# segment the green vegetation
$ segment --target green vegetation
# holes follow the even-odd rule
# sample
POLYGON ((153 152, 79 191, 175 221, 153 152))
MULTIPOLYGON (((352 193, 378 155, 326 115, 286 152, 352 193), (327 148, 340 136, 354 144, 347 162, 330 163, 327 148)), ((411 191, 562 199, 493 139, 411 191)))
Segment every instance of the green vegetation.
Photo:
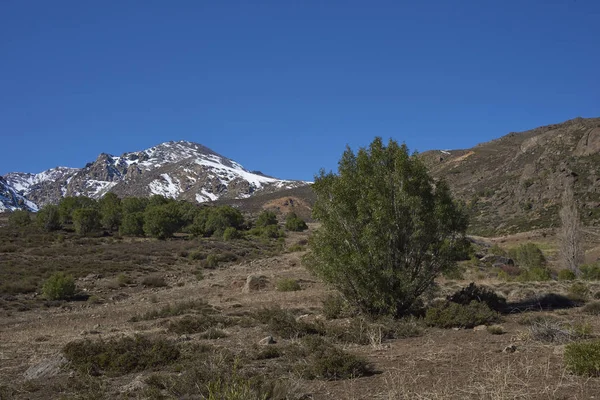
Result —
POLYGON ((290 231, 299 232, 303 231, 307 229, 308 229, 307 223, 295 214, 296 213, 290 212, 286 217, 285 224, 285 228, 290 231))
POLYGON ((557 279, 560 281, 572 281, 576 279, 576 275, 572 270, 568 269, 563 269, 558 272, 557 279))
POLYGON ((93 208, 79 208, 73 211, 72 216, 73 225, 77 234, 84 236, 86 236, 100 229, 101 225, 100 221, 101 215, 97 209, 93 208))
POLYGON ((277 219, 276 214, 271 211, 266 210, 262 212, 261 212, 258 217, 254 225, 258 228, 263 228, 268 226, 277 225, 278 223, 277 219))
POLYGON ((594 281, 600 280, 600 266, 599 262, 594 264, 588 264, 580 266, 581 278, 585 280, 594 281))
POLYGON ((62 228, 60 217, 59 208, 54 205, 46 205, 37 212, 36 217, 36 223, 43 231, 50 232, 58 230, 62 228))
POLYGON ((283 279, 279 280, 276 284, 277 290, 283 292, 293 291, 297 291, 301 290, 301 287, 297 280, 289 278, 290 279, 283 279))
POLYGON ((569 299, 575 302, 583 302, 587 301, 590 295, 590 291, 588 287, 585 283, 581 282, 575 282, 569 286, 568 291, 568 295, 569 299))
POLYGON ((425 321, 428 325, 443 328, 451 328, 455 327, 466 328, 472 328, 479 325, 483 325, 499 321, 499 314, 491 309, 487 304, 476 301, 471 301, 467 306, 449 301, 444 302, 440 302, 429 307, 426 312, 425 321))
POLYGON ((532 243, 526 243, 514 248, 510 249, 508 253, 511 258, 519 265, 526 268, 540 268, 546 266, 546 261, 545 257, 540 249, 536 244, 532 243))
POLYGON ((63 350, 65 356, 72 364, 74 368, 84 373, 95 375, 106 373, 113 376, 117 376, 132 372, 161 367, 172 363, 180 357, 180 351, 174 343, 164 339, 152 339, 142 336, 126 337, 118 339, 92 341, 87 340, 68 343, 63 350))
POLYGON ((24 227, 30 225, 32 221, 31 217, 29 212, 24 210, 17 210, 10 213, 8 219, 9 226, 14 227, 24 227))
POLYGON ((302 376, 306 379, 315 379, 334 380, 355 378, 372 374, 373 372, 372 366, 363 359, 357 356, 338 348, 318 337, 308 337, 303 341, 310 353, 308 361, 301 369, 302 376))
POLYGON ((460 290, 448 297, 448 300, 455 303, 467 306, 473 301, 484 303, 491 309, 497 311, 503 311, 506 306, 506 299, 498 295, 492 290, 482 286, 478 286, 473 282, 466 287, 460 290))
POLYGON ((600 340, 596 340, 590 342, 570 343, 565 348, 564 358, 567 369, 578 375, 589 376, 600 376, 600 340))
POLYGON ((73 277, 62 272, 56 272, 49 277, 44 283, 42 288, 42 292, 45 298, 49 300, 68 300, 74 296, 76 288, 75 282, 73 277))
POLYGON ((392 140, 385 147, 380 138, 376 138, 368 149, 361 148, 356 155, 348 147, 339 163, 338 174, 321 172, 316 178, 313 187, 317 199, 312 213, 322 224, 310 240, 310 252, 305 261, 308 268, 327 283, 339 290, 346 299, 361 311, 371 315, 386 314, 400 316, 408 313, 423 294, 433 288, 434 280, 443 271, 457 267, 454 260, 467 226, 467 216, 453 200, 448 187, 443 181, 434 182, 421 161, 409 152, 407 147, 392 140))

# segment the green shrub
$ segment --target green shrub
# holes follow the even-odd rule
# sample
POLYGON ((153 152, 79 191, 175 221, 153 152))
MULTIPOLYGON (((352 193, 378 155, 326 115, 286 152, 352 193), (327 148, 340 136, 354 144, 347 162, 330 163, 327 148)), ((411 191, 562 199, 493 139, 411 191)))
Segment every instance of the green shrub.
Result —
POLYGON ((576 279, 576 275, 575 274, 572 270, 568 269, 563 269, 558 272, 558 273, 557 277, 559 281, 572 281, 576 279))
POLYGON ((486 328, 489 333, 495 335, 501 335, 505 333, 505 332, 504 328, 500 325, 491 325, 486 328))
POLYGON ((52 205, 47 205, 40 209, 36 215, 36 224, 43 230, 47 232, 54 231, 61 229, 62 227, 59 210, 58 206, 52 205))
POLYGON ((589 298, 590 292, 588 287, 585 283, 581 282, 574 282, 568 289, 568 298, 576 302, 585 302, 589 298))
POLYGON ((144 223, 143 228, 146 235, 163 240, 167 238, 172 237, 175 232, 182 227, 182 217, 176 203, 169 202, 161 205, 149 205, 144 212, 144 223))
POLYGON ((508 253, 502 248, 497 244, 493 244, 488 251, 489 254, 491 254, 499 256, 508 256, 508 253))
POLYGON ((285 228, 290 231, 299 232, 303 231, 307 229, 308 229, 307 223, 295 214, 296 213, 290 212, 286 217, 285 228))
POLYGON ((320 334, 324 331, 319 327, 313 324, 302 321, 297 321, 292 313, 278 307, 273 308, 266 308, 259 310, 254 313, 254 318, 262 323, 267 324, 272 334, 275 334, 287 339, 299 338, 307 335, 320 334))
POLYGON ((596 263, 597 264, 590 264, 582 265, 580 268, 581 274, 581 278, 585 280, 596 281, 596 280, 600 280, 600 264, 596 263))
POLYGON ((391 140, 386 148, 381 138, 376 138, 368 148, 361 148, 356 154, 348 147, 338 164, 338 174, 321 172, 316 178, 312 188, 316 196, 313 215, 322 224, 310 239, 310 251, 304 261, 311 271, 343 294, 346 299, 366 314, 402 316, 408 314, 425 293, 432 290, 436 279, 442 272, 456 267, 456 257, 463 245, 464 234, 467 227, 467 215, 461 206, 454 202, 448 185, 442 181, 433 181, 420 158, 410 154, 407 147, 391 140))
POLYGON ((216 254, 209 254, 206 259, 204 263, 201 265, 205 268, 214 269, 218 267, 220 259, 218 255, 216 254))
POLYGON ((327 319, 335 319, 348 316, 352 314, 350 305, 348 303, 341 294, 337 293, 328 295, 323 301, 323 313, 327 319))
POLYGON ((144 236, 144 212, 133 212, 131 213, 125 213, 122 219, 120 228, 119 229, 119 233, 124 236, 144 236))
POLYGON ((306 379, 313 379, 336 380, 356 378, 372 374, 373 370, 370 364, 365 360, 355 355, 342 350, 329 343, 326 342, 319 338, 312 337, 307 339, 310 355, 306 364, 301 367, 302 376, 306 379))
POLYGON ((72 298, 74 296, 76 288, 73 276, 60 272, 56 272, 49 277, 44 283, 42 288, 42 292, 45 298, 49 300, 64 300, 72 298))
POLYGON ((478 286, 474 283, 470 283, 467 287, 463 288, 447 298, 449 301, 463 305, 467 305, 474 301, 485 303, 490 309, 497 311, 503 311, 506 306, 506 299, 503 297, 498 295, 492 290, 486 287, 478 286))
POLYGON ((428 325, 443 328, 450 328, 454 327, 471 328, 475 326, 487 324, 499 321, 499 314, 488 307, 484 302, 473 301, 467 305, 464 305, 448 301, 444 301, 433 305, 426 310, 425 321, 428 325))
POLYGON ((529 269, 524 269, 517 277, 517 281, 521 282, 538 281, 547 281, 552 279, 552 275, 550 270, 544 267, 534 267, 529 269))
POLYGON ((532 243, 526 243, 514 248, 509 250, 509 256, 514 260, 520 265, 527 268, 538 268, 546 266, 546 260, 542 252, 536 244, 532 243))
POLYGON ((24 210, 17 210, 10 213, 8 219, 9 226, 14 227, 22 227, 30 225, 32 221, 31 217, 29 212, 24 210))
POLYGON ((142 285, 150 287, 166 287, 167 285, 165 278, 160 275, 155 274, 144 277, 141 281, 142 285))
POLYGON ((224 230, 223 235, 223 239, 226 240, 231 240, 238 239, 242 238, 242 235, 240 231, 233 227, 228 227, 224 230))
POLYGON ((117 282, 119 286, 123 287, 133 283, 133 281, 130 277, 123 273, 122 273, 118 275, 117 276, 117 282))
POLYGON ((75 368, 87 374, 97 375, 103 372, 115 376, 148 369, 162 367, 176 361, 180 355, 178 347, 171 342, 163 339, 151 339, 141 336, 125 337, 117 339, 93 341, 89 340, 71 342, 66 345, 63 350, 65 356, 75 368))
POLYGON ((588 342, 570 343, 565 347, 564 358, 567 369, 575 374, 585 376, 600 376, 600 340, 588 342))
POLYGON ((293 291, 297 291, 301 290, 301 286, 300 285, 296 279, 288 278, 290 279, 283 279, 279 280, 276 284, 277 290, 283 292, 293 291))
POLYGON ((255 226, 258 228, 263 228, 269 226, 273 226, 278 224, 277 218, 276 214, 271 211, 265 210, 260 213, 256 221, 255 222, 255 226))

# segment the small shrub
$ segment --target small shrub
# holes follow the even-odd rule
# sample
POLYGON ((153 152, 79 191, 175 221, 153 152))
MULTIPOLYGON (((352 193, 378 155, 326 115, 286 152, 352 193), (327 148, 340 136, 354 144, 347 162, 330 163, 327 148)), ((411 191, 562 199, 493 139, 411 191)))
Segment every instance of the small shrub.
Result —
POLYGON ((261 212, 258 217, 255 223, 255 226, 259 228, 263 228, 269 226, 276 226, 278 223, 276 214, 271 211, 264 210, 266 211, 261 212))
POLYGON ((290 279, 285 279, 279 280, 276 284, 277 290, 283 292, 293 291, 297 291, 301 290, 301 286, 300 285, 296 279, 288 278, 290 279))
POLYGON ((267 324, 272 334, 275 334, 287 339, 299 338, 308 335, 319 334, 323 333, 324 330, 314 324, 302 321, 297 321, 292 313, 278 307, 273 308, 267 308, 257 311, 254 315, 255 319, 262 323, 267 324))
POLYGON ((66 300, 71 298, 74 296, 76 288, 75 281, 73 277, 62 272, 56 272, 45 281, 42 288, 42 292, 45 298, 49 300, 66 300))
POLYGON ((167 285, 166 281, 164 277, 159 275, 150 275, 143 278, 141 283, 145 286, 150 287, 166 287, 167 285))
POLYGON ((187 255, 192 260, 198 261, 199 260, 204 260, 207 258, 207 254, 202 251, 199 250, 193 251, 187 255))
POLYGON ((209 254, 202 264, 204 268, 212 269, 216 269, 219 265, 219 256, 216 254, 209 254))
POLYGON ((323 313, 327 319, 335 319, 351 315, 351 307, 341 294, 337 293, 328 295, 323 302, 323 313))
POLYGON ((178 320, 170 322, 168 326, 168 331, 180 334, 192 334, 207 331, 212 328, 221 328, 231 324, 231 320, 227 317, 220 315, 198 315, 196 316, 185 316, 178 320))
POLYGON ((585 283, 581 282, 574 282, 568 289, 568 296, 572 301, 579 302, 586 302, 589 297, 590 293, 589 289, 585 283))
POLYGON ((450 328, 454 327, 471 328, 475 326, 487 324, 498 321, 499 317, 498 313, 492 310, 487 304, 476 301, 472 301, 468 305, 464 305, 448 301, 444 301, 433 305, 426 310, 425 321, 428 325, 443 328, 450 328))
POLYGON ((530 325, 528 332, 529 334, 529 338, 533 340, 548 343, 566 343, 574 340, 579 336, 570 328, 565 326, 562 322, 552 319, 544 318, 530 325))
POLYGON ((576 279, 576 275, 575 274, 572 270, 568 269, 563 269, 558 272, 557 279, 560 281, 572 281, 576 279))
POLYGON ((599 301, 595 301, 587 304, 584 306, 582 311, 587 314, 594 315, 600 315, 600 303, 599 301))
POLYGON ((575 374, 585 376, 600 376, 600 340, 590 342, 570 343, 565 348, 564 358, 567 369, 575 374))
POLYGON ((447 298, 448 301, 463 305, 467 305, 474 301, 485 303, 490 309, 497 311, 501 311, 505 309, 506 305, 506 299, 503 297, 498 295, 492 290, 482 286, 478 286, 474 283, 470 283, 467 287, 463 288, 447 298))
POLYGON ((119 286, 123 287, 133 283, 133 281, 130 277, 125 274, 122 273, 117 276, 117 282, 119 286))
POLYGON ((198 336, 202 339, 217 339, 224 338, 228 337, 228 334, 224 331, 220 329, 213 327, 212 327, 207 330, 198 336))
POLYGON ((65 356, 75 368, 87 374, 96 375, 105 372, 114 376, 147 369, 161 367, 177 360, 180 355, 178 347, 171 342, 163 339, 151 339, 141 336, 125 337, 118 339, 93 341, 89 340, 71 342, 66 345, 63 350, 65 356))
POLYGON ((29 212, 24 210, 17 210, 9 214, 8 221, 9 226, 14 227, 24 227, 30 225, 32 221, 31 217, 29 212))
POLYGON ((514 248, 509 250, 509 256, 518 263, 518 264, 527 268, 537 268, 542 267, 546 265, 546 260, 542 252, 536 244, 532 243, 526 243, 514 248))
POLYGON ((501 335, 505 333, 504 328, 500 325, 491 325, 486 328, 489 333, 495 335, 501 335))
POLYGON ((300 218, 294 213, 292 212, 293 213, 289 213, 286 217, 285 228, 290 231, 299 232, 306 230, 308 227, 305 221, 300 218))
POLYGON ((600 264, 596 263, 597 264, 590 264, 582 265, 580 268, 581 274, 581 278, 585 280, 595 281, 600 280, 600 264))
POLYGON ((306 249, 305 246, 303 246, 299 244, 294 244, 290 246, 289 246, 287 250, 290 253, 303 251, 306 249))
POLYGON ((229 240, 240 239, 242 236, 241 232, 239 231, 234 227, 228 227, 224 230, 223 235, 223 239, 225 240, 229 240))
POLYGON ((522 282, 530 282, 547 281, 552 279, 552 275, 549 269, 542 267, 533 267, 533 268, 522 270, 521 274, 517 277, 517 281, 522 282))
POLYGON ((336 380, 355 378, 372 374, 374 369, 363 359, 355 355, 342 350, 318 338, 313 337, 308 339, 308 346, 311 354, 307 363, 301 368, 302 376, 306 379, 313 379, 336 380))

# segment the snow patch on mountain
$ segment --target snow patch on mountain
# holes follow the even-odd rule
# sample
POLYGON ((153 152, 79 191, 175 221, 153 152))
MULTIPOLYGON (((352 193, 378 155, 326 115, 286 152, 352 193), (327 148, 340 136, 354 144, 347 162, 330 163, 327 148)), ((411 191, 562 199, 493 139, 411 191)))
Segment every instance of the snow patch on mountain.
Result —
POLYGON ((0 177, 0 212, 12 211, 19 210, 38 211, 38 206, 34 203, 30 201, 23 196, 13 187, 9 185, 7 181, 0 177))

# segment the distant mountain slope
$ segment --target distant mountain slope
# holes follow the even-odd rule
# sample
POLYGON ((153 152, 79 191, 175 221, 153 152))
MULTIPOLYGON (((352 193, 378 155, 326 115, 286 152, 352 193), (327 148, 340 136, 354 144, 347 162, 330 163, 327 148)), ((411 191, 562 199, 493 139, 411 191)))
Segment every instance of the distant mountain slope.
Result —
POLYGON ((0 178, 0 212, 12 211, 22 209, 30 211, 37 211, 38 209, 37 205, 28 200, 23 196, 19 194, 17 190, 6 182, 1 176, 0 178))
POLYGON ((247 170, 239 164, 199 144, 185 141, 163 143, 142 151, 126 153, 120 156, 114 156, 103 153, 93 162, 80 169, 59 167, 38 174, 18 173, 10 173, 4 176, 5 180, 29 199, 39 205, 57 203, 62 197, 84 195, 97 199, 110 191, 122 196, 147 196, 158 194, 173 198, 201 202, 215 200, 221 198, 245 198, 257 193, 266 193, 278 190, 302 186, 307 183, 300 181, 282 180, 247 170))
POLYGON ((498 139, 478 145, 471 149, 446 151, 439 150, 424 152, 421 156, 429 168, 433 176, 446 178, 455 194, 469 205, 471 212, 471 223, 473 232, 481 234, 494 234, 509 233, 559 225, 558 211, 565 182, 574 182, 576 197, 582 218, 586 224, 597 224, 600 220, 600 118, 587 119, 578 118, 559 124, 546 126, 520 133, 511 133, 498 139))

